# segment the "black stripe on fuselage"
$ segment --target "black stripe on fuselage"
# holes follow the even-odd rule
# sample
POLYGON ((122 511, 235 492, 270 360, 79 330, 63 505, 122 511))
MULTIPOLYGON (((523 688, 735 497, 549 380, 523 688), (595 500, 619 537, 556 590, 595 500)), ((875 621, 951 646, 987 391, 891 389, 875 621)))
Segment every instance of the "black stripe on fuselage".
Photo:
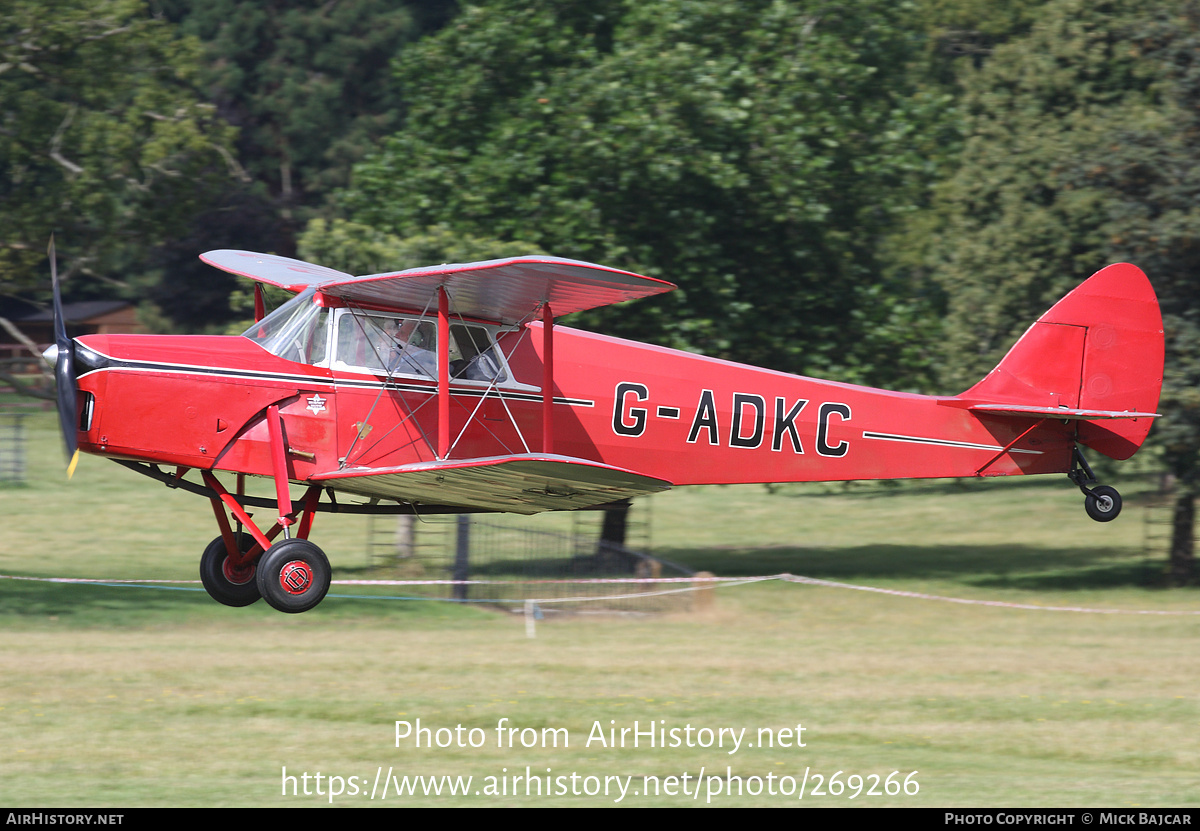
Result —
MULTIPOLYGON (((198 365, 117 359, 103 354, 88 345, 87 350, 100 358, 91 371, 84 373, 81 377, 101 371, 155 372, 175 374, 212 376, 220 378, 269 381, 305 386, 325 386, 335 388, 383 389, 391 391, 436 395, 437 388, 428 384, 398 382, 393 379, 385 382, 332 376, 319 376, 291 373, 236 369, 198 365)), ((535 392, 521 392, 495 387, 466 387, 451 385, 451 392, 456 395, 482 397, 486 394, 492 394, 508 400, 542 402, 542 394, 535 392)), ((592 400, 556 397, 553 403, 577 407, 592 407, 596 404, 592 400)))

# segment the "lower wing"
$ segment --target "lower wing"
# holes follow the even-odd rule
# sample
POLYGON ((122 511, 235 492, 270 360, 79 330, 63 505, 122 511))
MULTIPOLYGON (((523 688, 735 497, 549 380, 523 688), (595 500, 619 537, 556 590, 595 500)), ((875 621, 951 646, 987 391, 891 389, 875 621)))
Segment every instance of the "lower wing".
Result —
POLYGON ((528 514, 549 510, 570 510, 594 506, 669 489, 670 482, 592 461, 553 454, 519 454, 505 456, 417 463, 385 468, 351 467, 312 476, 311 481, 325 484, 337 490, 416 504, 462 506, 465 510, 501 511, 528 514))

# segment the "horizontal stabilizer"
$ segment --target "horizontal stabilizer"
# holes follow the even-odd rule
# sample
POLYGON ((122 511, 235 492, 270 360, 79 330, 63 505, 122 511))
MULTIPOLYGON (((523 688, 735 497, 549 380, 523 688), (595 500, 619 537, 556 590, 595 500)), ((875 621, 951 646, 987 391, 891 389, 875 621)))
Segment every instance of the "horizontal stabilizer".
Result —
POLYGON ((970 412, 1004 416, 1025 417, 1045 417, 1069 420, 1131 419, 1161 417, 1160 413, 1129 411, 1120 411, 1050 407, 1028 406, 1000 404, 978 404, 967 407, 970 412))
POLYGON ((587 460, 551 454, 520 454, 507 456, 427 462, 383 468, 350 467, 309 477, 337 490, 421 505, 461 506, 466 510, 504 511, 523 514, 532 514, 548 510, 569 510, 590 507, 669 489, 671 482, 587 460))

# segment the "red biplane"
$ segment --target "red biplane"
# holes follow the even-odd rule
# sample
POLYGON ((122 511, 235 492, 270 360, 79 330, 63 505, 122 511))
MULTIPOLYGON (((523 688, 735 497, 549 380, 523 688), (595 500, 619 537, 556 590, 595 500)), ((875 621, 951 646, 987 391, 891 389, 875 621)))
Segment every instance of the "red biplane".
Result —
POLYGON ((817 380, 556 326, 556 316, 669 291, 670 283, 590 263, 535 256, 433 267, 358 277, 293 259, 224 249, 201 256, 217 268, 259 281, 296 295, 257 322, 242 336, 92 335, 73 340, 64 331, 56 279, 56 363, 62 424, 72 467, 80 449, 210 499, 221 532, 200 557, 202 583, 214 599, 235 607, 263 598, 281 612, 302 612, 320 603, 330 584, 329 560, 308 538, 317 512, 428 513, 581 509, 687 484, 815 481, 1065 473, 1084 493, 1087 512, 1100 522, 1116 517, 1122 503, 1115 489, 1097 485, 1079 446, 1122 460, 1139 449, 1156 414, 1163 369, 1163 326, 1155 295, 1145 275, 1133 265, 1115 264, 1093 275, 1039 319, 985 379, 959 396, 930 397, 817 380), (245 495, 245 474, 273 480, 275 499, 245 495), (246 510, 272 508, 276 521, 261 529, 246 510), (233 484, 222 484, 218 472, 233 474, 233 484))

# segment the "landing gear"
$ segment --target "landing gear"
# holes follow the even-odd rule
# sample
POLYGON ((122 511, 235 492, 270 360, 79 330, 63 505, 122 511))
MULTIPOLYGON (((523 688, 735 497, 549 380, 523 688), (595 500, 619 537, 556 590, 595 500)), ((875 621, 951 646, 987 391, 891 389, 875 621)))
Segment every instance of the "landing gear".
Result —
MULTIPOLYGON (((327 557, 315 544, 303 539, 289 539, 276 542, 256 562, 239 567, 232 565, 222 537, 217 537, 206 548, 201 558, 200 575, 205 589, 213 599, 227 606, 242 607, 256 603, 262 596, 275 609, 288 613, 300 613, 315 607, 325 596, 331 583, 331 570, 327 557)), ((248 532, 240 536, 240 550, 246 554, 255 544, 255 540, 248 532)))
MULTIPOLYGON (((233 606, 248 605, 262 596, 274 609, 288 613, 300 613, 312 609, 325 597, 331 583, 331 567, 324 553, 307 539, 321 490, 317 485, 310 486, 298 512, 288 494, 286 474, 277 477, 279 504, 279 521, 264 532, 259 530, 240 500, 242 489, 240 477, 237 498, 227 491, 211 471, 203 471, 202 475, 211 495, 212 507, 222 534, 206 550, 201 562, 201 576, 207 590, 217 601, 233 606), (267 550, 252 563, 236 569, 229 562, 223 539, 233 533, 227 510, 241 524, 242 552, 250 551, 256 540, 267 550), (271 543, 280 532, 285 532, 295 524, 297 536, 271 543)), ((282 441, 279 436, 281 428, 277 424, 272 430, 274 440, 282 441)), ((282 458, 283 446, 281 442, 278 455, 282 458)))
POLYGON ((1072 464, 1068 476, 1072 482, 1078 486, 1085 496, 1085 510, 1092 519, 1099 522, 1107 522, 1117 518, 1123 506, 1121 496, 1115 488, 1108 486, 1087 487, 1095 484, 1097 480, 1078 447, 1075 447, 1073 455, 1072 464))
POLYGON ((277 610, 287 613, 301 613, 313 608, 325 597, 331 582, 331 569, 325 554, 314 544, 305 539, 296 538, 279 541, 272 545, 258 561, 256 579, 257 589, 270 605, 277 610))
MULTIPOLYGON (((261 596, 255 577, 256 568, 253 563, 238 568, 231 563, 223 536, 218 536, 206 548, 202 555, 200 565, 200 575, 203 586, 212 598, 225 605, 233 607, 244 607, 257 602, 261 596)), ((242 553, 248 552, 255 544, 254 538, 248 533, 239 534, 239 545, 242 553)))
POLYGON ((1107 486, 1099 486, 1091 490, 1085 500, 1085 510, 1092 519, 1101 522, 1106 522, 1115 518, 1120 512, 1122 505, 1120 494, 1114 488, 1107 486))

